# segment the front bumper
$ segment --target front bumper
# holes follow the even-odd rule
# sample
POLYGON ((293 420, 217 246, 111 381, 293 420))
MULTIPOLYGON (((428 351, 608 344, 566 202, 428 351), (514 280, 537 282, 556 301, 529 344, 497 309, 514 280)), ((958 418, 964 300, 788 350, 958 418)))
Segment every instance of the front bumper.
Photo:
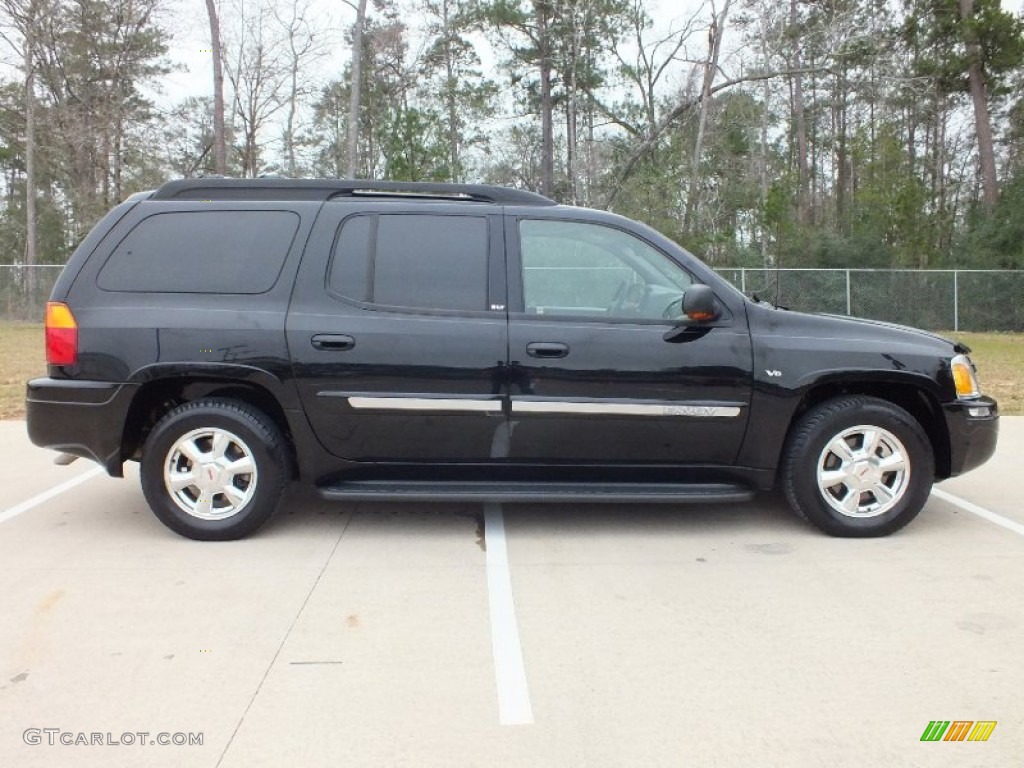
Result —
POLYGON ((985 462, 994 454, 997 442, 999 417, 997 402, 987 396, 974 399, 943 404, 943 409, 950 439, 950 477, 957 476, 978 467, 985 462))
POLYGON ((26 415, 28 434, 31 441, 39 446, 94 460, 104 467, 111 476, 123 477, 122 440, 127 413, 138 385, 107 382, 38 378, 27 382, 26 403, 26 415))

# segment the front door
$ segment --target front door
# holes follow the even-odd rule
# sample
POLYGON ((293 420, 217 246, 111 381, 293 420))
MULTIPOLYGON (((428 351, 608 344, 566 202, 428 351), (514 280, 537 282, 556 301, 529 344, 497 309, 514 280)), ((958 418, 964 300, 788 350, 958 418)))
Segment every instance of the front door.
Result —
POLYGON ((639 236, 609 224, 525 217, 508 221, 510 253, 510 301, 511 459, 523 462, 669 464, 728 464, 734 461, 745 431, 750 401, 752 355, 744 312, 730 312, 723 302, 719 319, 690 327, 681 313, 681 297, 694 278, 677 260, 639 236))
POLYGON ((390 204, 331 202, 325 204, 307 246, 285 328, 297 385, 310 424, 321 443, 334 455, 355 461, 474 462, 489 460, 495 450, 497 429, 505 424, 507 334, 502 217, 469 211, 465 205, 420 203, 397 210, 390 204))

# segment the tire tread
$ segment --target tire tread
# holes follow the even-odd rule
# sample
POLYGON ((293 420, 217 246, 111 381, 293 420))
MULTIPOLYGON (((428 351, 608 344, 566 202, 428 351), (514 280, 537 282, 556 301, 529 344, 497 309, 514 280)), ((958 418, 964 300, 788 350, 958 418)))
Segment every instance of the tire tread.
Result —
POLYGON ((814 515, 809 514, 801 500, 796 484, 799 480, 800 462, 806 460, 807 446, 825 424, 849 412, 864 412, 880 408, 891 417, 899 421, 925 445, 929 452, 925 466, 912 466, 912 480, 923 472, 934 471, 934 458, 931 454, 931 445, 926 433, 916 419, 904 409, 887 400, 867 395, 842 395, 826 401, 814 407, 803 415, 787 440, 780 465, 782 478, 782 489, 792 509, 800 518, 832 535, 851 537, 863 537, 887 535, 904 527, 916 517, 917 511, 912 514, 900 514, 876 528, 846 528, 816 520, 814 515))
MULTIPOLYGON (((143 468, 141 480, 144 492, 151 506, 161 521, 180 534, 192 538, 204 540, 233 540, 249 535, 267 522, 273 515, 290 478, 292 460, 288 442, 279 427, 263 412, 243 401, 228 398, 208 397, 182 404, 172 409, 161 418, 147 438, 142 460, 143 468), (255 513, 251 512, 229 526, 203 528, 200 521, 184 525, 160 512, 150 498, 150 491, 147 486, 152 480, 145 471, 147 449, 160 434, 164 425, 199 411, 221 413, 241 422, 254 433, 278 468, 276 480, 269 488, 265 486, 257 490, 257 494, 264 493, 268 499, 272 499, 272 504, 268 501, 269 510, 255 513)), ((265 470, 260 481, 265 482, 266 474, 265 470)))

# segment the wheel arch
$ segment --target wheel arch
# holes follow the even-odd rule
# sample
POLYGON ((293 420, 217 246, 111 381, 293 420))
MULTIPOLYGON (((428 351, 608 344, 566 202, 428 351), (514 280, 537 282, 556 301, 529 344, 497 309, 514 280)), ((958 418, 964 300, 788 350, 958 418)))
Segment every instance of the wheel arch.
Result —
MULTIPOLYGON (((944 479, 950 476, 951 469, 950 436, 940 403, 933 393, 911 381, 891 381, 844 379, 834 379, 817 383, 805 391, 791 417, 783 445, 788 445, 801 418, 807 411, 824 402, 845 395, 861 395, 875 397, 901 407, 915 418, 927 435, 933 451, 936 479, 944 479)), ((781 463, 776 473, 781 470, 781 463)))
POLYGON ((296 472, 296 450, 289 422, 279 401, 265 386, 252 382, 242 382, 210 376, 199 376, 190 378, 170 377, 146 381, 138 388, 129 407, 122 436, 122 460, 140 459, 142 448, 150 431, 168 412, 183 404, 207 398, 231 399, 243 402, 265 413, 274 423, 284 436, 288 448, 292 475, 296 472))

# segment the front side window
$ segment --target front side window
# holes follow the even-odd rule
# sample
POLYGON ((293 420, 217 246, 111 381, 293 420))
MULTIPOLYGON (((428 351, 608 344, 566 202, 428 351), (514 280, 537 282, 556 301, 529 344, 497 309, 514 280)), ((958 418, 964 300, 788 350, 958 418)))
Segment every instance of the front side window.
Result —
POLYGON ((424 214, 371 214, 354 216, 346 220, 339 234, 328 277, 328 285, 332 292, 349 299, 386 306, 441 310, 485 311, 487 299, 488 228, 486 218, 474 216, 444 216, 424 214))
POLYGON ((519 229, 521 246, 525 311, 529 314, 584 316, 591 317, 642 320, 679 319, 681 315, 681 296, 692 282, 691 276, 661 252, 631 234, 606 226, 585 223, 549 220, 521 220, 519 229))

